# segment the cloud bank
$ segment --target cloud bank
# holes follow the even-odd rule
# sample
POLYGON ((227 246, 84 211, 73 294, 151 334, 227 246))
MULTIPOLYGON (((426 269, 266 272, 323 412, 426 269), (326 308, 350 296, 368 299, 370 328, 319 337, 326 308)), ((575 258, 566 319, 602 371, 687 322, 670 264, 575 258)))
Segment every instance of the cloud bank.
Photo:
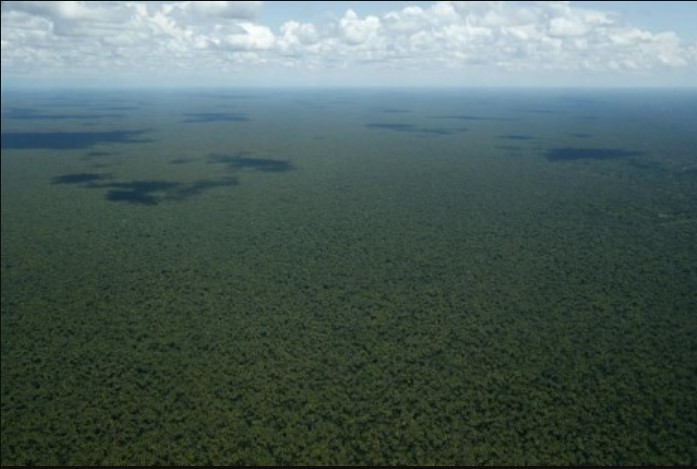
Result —
POLYGON ((697 44, 684 42, 672 31, 649 31, 629 25, 613 13, 574 6, 567 2, 516 3, 510 2, 435 2, 425 7, 410 6, 379 15, 362 16, 351 10, 317 25, 292 17, 275 29, 261 22, 262 2, 211 1, 157 2, 12 2, 2 2, 2 79, 49 81, 156 83, 169 76, 171 84, 252 84, 265 80, 291 84, 310 79, 349 84, 354 80, 378 84, 388 76, 396 83, 400 80, 430 83, 440 77, 449 84, 486 84, 488 79, 514 85, 516 75, 531 80, 542 76, 571 77, 575 76, 632 77, 639 81, 672 74, 697 76, 697 44))

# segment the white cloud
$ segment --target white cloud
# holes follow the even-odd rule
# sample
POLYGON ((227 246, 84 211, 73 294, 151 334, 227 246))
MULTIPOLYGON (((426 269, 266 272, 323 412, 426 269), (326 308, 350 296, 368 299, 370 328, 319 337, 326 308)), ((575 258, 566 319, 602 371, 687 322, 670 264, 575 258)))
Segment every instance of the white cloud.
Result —
POLYGON ((104 3, 95 2, 87 3, 75 1, 47 2, 37 1, 17 1, 13 2, 6 2, 5 10, 23 12, 49 18, 55 21, 102 21, 116 17, 117 11, 104 3))
POLYGON ((368 16, 364 19, 359 18, 357 14, 352 10, 348 10, 339 22, 340 28, 343 38, 348 44, 353 45, 360 44, 375 38, 382 27, 380 19, 374 16, 368 16))
MULTIPOLYGON (((650 73, 667 73, 676 69, 697 69, 697 45, 684 43, 675 33, 650 31, 624 24, 617 15, 563 2, 518 3, 512 2, 435 2, 425 7, 411 6, 379 15, 360 15, 350 9, 336 19, 319 24, 304 22, 299 18, 288 18, 276 31, 258 21, 262 2, 2 2, 2 76, 30 77, 39 71, 46 75, 125 75, 132 76, 177 70, 185 82, 188 73, 197 76, 219 76, 235 64, 264 64, 290 74, 312 70, 314 74, 339 68, 353 70, 352 76, 360 75, 361 67, 380 67, 399 71, 432 69, 436 72, 486 70, 488 74, 515 77, 510 72, 519 72, 650 73)), ((235 76, 255 76, 254 68, 238 69, 235 76)))
POLYGON ((430 26, 423 9, 417 6, 409 6, 400 11, 395 11, 385 14, 383 20, 383 24, 388 31, 398 34, 412 34, 430 26))
POLYGON ((187 9, 190 9, 193 13, 208 17, 218 18, 253 19, 256 15, 262 3, 261 1, 250 1, 246 2, 238 1, 210 1, 196 0, 198 1, 185 2, 187 9))
POLYGON ((242 51, 265 50, 271 49, 275 44, 276 40, 275 36, 269 28, 251 23, 242 23, 237 25, 232 32, 222 34, 218 37, 212 39, 213 43, 220 46, 225 49, 236 51, 242 51))
POLYGON ((575 37, 584 35, 589 31, 589 26, 584 21, 577 19, 571 19, 563 17, 559 17, 557 18, 553 18, 550 22, 550 26, 549 31, 551 36, 556 37, 575 37))
POLYGON ((300 23, 296 21, 287 21, 280 28, 280 34, 278 38, 278 45, 281 51, 286 52, 292 51, 299 52, 302 48, 316 43, 319 39, 319 35, 317 30, 313 24, 307 23, 300 23))

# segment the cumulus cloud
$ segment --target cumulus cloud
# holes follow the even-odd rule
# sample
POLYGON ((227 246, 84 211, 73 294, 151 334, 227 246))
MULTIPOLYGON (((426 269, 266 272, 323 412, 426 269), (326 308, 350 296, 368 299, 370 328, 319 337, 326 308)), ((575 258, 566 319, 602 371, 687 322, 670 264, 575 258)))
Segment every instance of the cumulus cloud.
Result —
POLYGON ((246 2, 236 1, 208 1, 198 0, 196 1, 184 2, 184 9, 196 14, 207 17, 217 18, 252 19, 255 17, 262 3, 261 1, 250 1, 246 2))
POLYGON ((220 28, 217 34, 212 35, 210 39, 212 43, 225 49, 236 51, 241 51, 268 50, 275 46, 276 38, 272 31, 267 27, 251 23, 242 23, 237 25, 231 30, 224 32, 224 28, 220 28))
POLYGON ((382 29, 380 19, 374 16, 368 16, 365 18, 359 18, 357 14, 352 10, 348 10, 339 22, 340 30, 343 38, 348 44, 353 45, 360 44, 371 40, 375 40, 382 29))
POLYGON ((2 1, 2 75, 15 77, 30 76, 39 72, 47 75, 94 74, 135 75, 175 69, 181 76, 241 72, 254 73, 245 64, 264 64, 292 74, 293 70, 321 72, 339 67, 360 73, 361 67, 376 66, 401 70, 488 70, 492 73, 531 71, 598 72, 652 72, 677 69, 697 69, 697 45, 684 43, 675 33, 668 31, 650 31, 624 24, 619 15, 562 2, 521 3, 509 2, 435 2, 427 6, 410 6, 379 15, 360 15, 351 10, 321 24, 303 22, 301 18, 290 18, 275 29, 261 22, 262 2, 213 1, 153 2, 34 2, 2 1))

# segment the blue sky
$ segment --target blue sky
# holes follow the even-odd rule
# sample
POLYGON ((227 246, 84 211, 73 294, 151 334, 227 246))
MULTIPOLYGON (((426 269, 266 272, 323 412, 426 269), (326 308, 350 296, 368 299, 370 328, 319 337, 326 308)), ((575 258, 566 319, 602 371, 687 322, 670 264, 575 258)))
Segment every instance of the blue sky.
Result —
POLYGON ((697 29, 692 24, 697 16, 697 2, 427 2, 423 1, 367 2, 136 2, 34 2, 2 1, 2 86, 140 87, 213 86, 424 86, 432 87, 471 86, 697 86, 697 29))

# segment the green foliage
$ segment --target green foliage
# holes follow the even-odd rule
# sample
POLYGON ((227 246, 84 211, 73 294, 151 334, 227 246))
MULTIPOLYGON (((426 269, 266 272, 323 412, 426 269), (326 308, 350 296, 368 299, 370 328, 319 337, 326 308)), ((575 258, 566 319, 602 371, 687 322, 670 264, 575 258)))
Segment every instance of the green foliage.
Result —
MULTIPOLYGON (((2 247, 1 461, 3 465, 437 465, 687 465, 697 463, 696 225, 651 215, 679 205, 680 220, 689 220, 697 197, 694 182, 612 161, 582 161, 574 171, 564 163, 492 157, 487 134, 466 144, 438 135, 438 146, 422 135, 376 147, 383 133, 354 134, 349 125, 345 131, 337 130, 330 151, 290 137, 264 143, 288 150, 297 170, 281 174, 246 171, 239 187, 156 207, 121 206, 88 197, 93 193, 45 183, 60 174, 86 172, 78 156, 60 161, 34 154, 2 159, 2 247)), ((163 170, 157 156, 123 162, 123 170, 139 174, 163 170)), ((203 180, 219 167, 202 162, 186 167, 203 180)), ((210 134, 210 147, 229 147, 228 135, 210 134)), ((196 135, 169 136, 183 146, 196 135)), ((253 144, 253 132, 234 138, 253 144)))

